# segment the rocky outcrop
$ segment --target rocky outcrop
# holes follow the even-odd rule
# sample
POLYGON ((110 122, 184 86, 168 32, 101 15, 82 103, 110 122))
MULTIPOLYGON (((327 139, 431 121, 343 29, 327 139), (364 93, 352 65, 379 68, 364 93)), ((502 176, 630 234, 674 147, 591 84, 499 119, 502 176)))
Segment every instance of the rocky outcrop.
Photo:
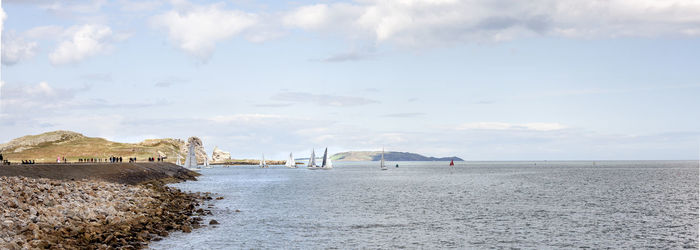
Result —
POLYGON ((227 161, 231 159, 231 154, 228 152, 223 151, 221 150, 217 147, 215 147, 212 153, 212 161, 215 163, 222 163, 227 161))

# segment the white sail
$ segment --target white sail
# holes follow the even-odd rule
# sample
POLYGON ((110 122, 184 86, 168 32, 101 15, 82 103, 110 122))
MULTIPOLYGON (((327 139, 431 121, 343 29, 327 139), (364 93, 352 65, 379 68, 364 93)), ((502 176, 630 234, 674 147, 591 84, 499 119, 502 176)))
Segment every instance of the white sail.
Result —
POLYGON ((383 147, 382 151, 380 163, 380 167, 382 170, 386 170, 388 168, 385 166, 384 153, 384 149, 383 147))
POLYGON ((267 168, 268 166, 265 161, 264 154, 262 154, 262 158, 260 162, 260 167, 263 168, 267 168))
POLYGON ((315 153, 313 149, 312 148, 312 152, 310 157, 309 160, 307 167, 307 168, 311 169, 315 169, 317 167, 315 163, 315 153))
POLYGON ((211 165, 210 167, 208 156, 205 156, 204 167, 207 168, 211 168, 211 165))
POLYGON ((195 169, 197 169, 197 161, 195 151, 195 147, 194 143, 190 143, 189 147, 188 148, 188 155, 187 155, 184 167, 192 170, 195 169))
POLYGON ((321 168, 326 170, 331 169, 332 169, 332 163, 330 163, 330 160, 328 156, 327 147, 324 152, 323 159, 322 163, 321 168))
POLYGON ((294 160, 292 153, 290 153, 289 158, 286 163, 285 166, 289 168, 296 168, 296 162, 294 160))

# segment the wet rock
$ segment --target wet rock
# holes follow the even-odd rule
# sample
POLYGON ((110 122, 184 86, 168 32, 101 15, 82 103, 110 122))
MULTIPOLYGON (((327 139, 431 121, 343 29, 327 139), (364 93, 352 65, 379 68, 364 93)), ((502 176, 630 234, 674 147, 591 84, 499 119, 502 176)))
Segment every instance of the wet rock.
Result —
POLYGON ((209 221, 209 225, 218 225, 219 223, 219 222, 213 219, 209 221))

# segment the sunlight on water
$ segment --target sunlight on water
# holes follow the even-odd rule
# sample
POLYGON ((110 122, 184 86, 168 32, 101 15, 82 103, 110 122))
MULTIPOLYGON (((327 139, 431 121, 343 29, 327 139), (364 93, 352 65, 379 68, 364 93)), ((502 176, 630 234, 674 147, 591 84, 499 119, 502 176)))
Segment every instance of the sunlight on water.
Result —
POLYGON ((214 202, 213 215, 203 220, 216 219, 221 225, 207 227, 188 233, 175 233, 161 241, 152 243, 150 247, 158 249, 263 248, 480 248, 497 247, 554 248, 603 247, 626 248, 698 248, 698 161, 616 161, 609 162, 459 162, 452 173, 445 162, 400 162, 400 167, 381 172, 376 162, 338 163, 332 171, 311 171, 303 169, 239 167, 205 169, 198 181, 172 185, 187 191, 214 192, 226 199, 214 202))

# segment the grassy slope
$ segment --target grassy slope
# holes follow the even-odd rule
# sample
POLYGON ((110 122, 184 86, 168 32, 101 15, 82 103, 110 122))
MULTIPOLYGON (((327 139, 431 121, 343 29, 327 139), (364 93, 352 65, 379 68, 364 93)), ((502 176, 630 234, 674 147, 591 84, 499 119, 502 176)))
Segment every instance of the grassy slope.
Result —
POLYGON ((168 157, 167 162, 175 162, 177 158, 173 152, 179 152, 179 145, 166 140, 160 143, 150 143, 150 145, 112 142, 102 138, 81 137, 73 140, 63 141, 46 142, 33 146, 29 149, 19 152, 14 152, 13 148, 2 153, 5 159, 15 162, 23 160, 34 160, 37 162, 55 162, 57 156, 64 156, 70 161, 76 161, 80 158, 107 158, 113 155, 123 157, 125 161, 130 157, 136 157, 141 160, 156 156, 158 151, 165 153, 168 157))

